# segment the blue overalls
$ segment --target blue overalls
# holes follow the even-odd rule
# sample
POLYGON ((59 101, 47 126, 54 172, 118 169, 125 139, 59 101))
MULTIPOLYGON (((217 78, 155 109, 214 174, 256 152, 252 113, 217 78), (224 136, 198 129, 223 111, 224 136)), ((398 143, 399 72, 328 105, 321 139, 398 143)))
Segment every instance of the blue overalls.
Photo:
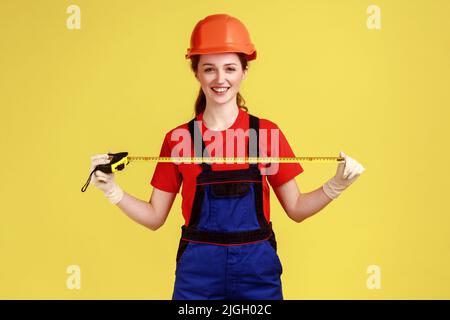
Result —
MULTIPOLYGON (((271 225, 264 216, 263 207, 262 176, 256 163, 250 164, 248 169, 217 171, 213 171, 210 164, 201 162, 202 172, 197 176, 195 196, 188 225, 183 227, 177 255, 176 276, 173 295, 173 299, 224 299, 228 300, 245 299, 283 299, 281 283, 282 266, 276 251, 276 239, 271 225)), ((248 154, 252 156, 258 155, 258 146, 259 118, 249 115, 249 127, 256 131, 256 143, 250 143, 252 136, 250 134, 248 154)), ((189 131, 194 142, 194 130, 199 130, 194 119, 189 122, 189 131)), ((195 145, 195 154, 200 157, 205 146, 202 138, 201 150, 195 145)))

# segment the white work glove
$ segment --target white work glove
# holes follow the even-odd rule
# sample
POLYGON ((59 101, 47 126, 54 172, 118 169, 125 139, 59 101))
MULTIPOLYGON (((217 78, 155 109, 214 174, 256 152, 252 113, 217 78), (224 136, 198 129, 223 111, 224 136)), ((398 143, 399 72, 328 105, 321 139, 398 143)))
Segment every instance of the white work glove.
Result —
POLYGON ((326 195, 332 199, 335 199, 349 186, 359 177, 359 175, 365 171, 364 167, 359 163, 355 160, 346 155, 341 151, 339 155, 340 157, 344 157, 345 161, 338 164, 336 175, 329 180, 323 185, 323 189, 326 195))
MULTIPOLYGON (((107 174, 97 169, 92 176, 92 182, 94 186, 101 190, 112 204, 116 204, 122 199, 123 195, 123 191, 114 181, 114 173, 107 174)), ((97 154, 91 157, 91 165, 89 173, 91 173, 97 165, 102 164, 106 164, 110 162, 108 159, 108 154, 97 154)))

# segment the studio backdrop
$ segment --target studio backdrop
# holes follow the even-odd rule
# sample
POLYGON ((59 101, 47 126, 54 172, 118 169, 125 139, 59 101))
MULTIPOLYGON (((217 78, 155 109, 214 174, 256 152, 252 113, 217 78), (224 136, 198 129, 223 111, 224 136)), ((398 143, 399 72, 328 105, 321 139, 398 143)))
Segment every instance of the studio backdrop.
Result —
MULTIPOLYGON (((171 299, 175 276, 176 254, 183 220, 179 193, 164 225, 155 232, 132 221, 91 184, 84 194, 80 190, 89 173, 91 155, 125 151, 137 156, 158 156, 164 136, 169 130, 192 119, 199 86, 185 57, 192 28, 199 19, 220 12, 237 17, 248 26, 259 57, 249 63, 249 72, 240 89, 250 113, 275 122, 284 133, 296 156, 337 156, 341 150, 364 164, 365 172, 349 189, 316 215, 298 224, 290 220, 271 190, 271 216, 278 240, 278 253, 283 263, 282 284, 285 299, 450 299, 450 206, 447 198, 450 175, 448 170, 450 102, 450 2, 445 0, 249 1, 181 1, 1 0, 0 5, 0 137, 1 148, 0 299, 171 299)), ((150 182, 157 162, 140 161, 115 174, 117 183, 129 194, 148 202, 152 191, 150 182)), ((301 162, 304 172, 296 178, 302 194, 316 190, 337 171, 335 163, 301 162)))

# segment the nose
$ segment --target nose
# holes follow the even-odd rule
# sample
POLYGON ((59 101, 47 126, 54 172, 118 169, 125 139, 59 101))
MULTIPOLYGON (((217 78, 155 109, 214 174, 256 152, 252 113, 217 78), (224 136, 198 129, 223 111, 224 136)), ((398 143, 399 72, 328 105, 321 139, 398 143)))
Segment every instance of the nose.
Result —
POLYGON ((221 85, 219 84, 224 84, 225 80, 225 72, 222 70, 218 70, 216 74, 216 84, 221 85))

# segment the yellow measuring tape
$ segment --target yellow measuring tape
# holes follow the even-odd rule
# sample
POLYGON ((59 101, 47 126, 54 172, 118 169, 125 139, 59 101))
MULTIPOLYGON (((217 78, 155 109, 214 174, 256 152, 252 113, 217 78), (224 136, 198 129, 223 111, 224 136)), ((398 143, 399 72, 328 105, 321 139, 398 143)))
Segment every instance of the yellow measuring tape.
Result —
POLYGON ((313 162, 341 162, 346 160, 342 157, 160 157, 138 156, 127 156, 128 161, 135 161, 140 160, 145 161, 166 162, 170 162, 195 163, 199 163, 203 162, 208 163, 294 163, 306 161, 313 162))
POLYGON ((139 161, 147 161, 169 163, 195 163, 199 164, 203 162, 205 163, 230 164, 259 163, 295 163, 307 161, 314 162, 342 162, 346 159, 342 157, 264 157, 167 157, 145 156, 128 156, 128 152, 121 152, 123 153, 112 154, 108 157, 111 163, 99 166, 99 169, 104 172, 109 173, 123 170, 130 162, 139 161))
POLYGON ((254 163, 296 163, 301 161, 318 162, 344 162, 346 158, 340 157, 224 157, 167 157, 145 156, 128 156, 128 152, 113 153, 108 153, 109 164, 98 164, 90 174, 88 180, 80 191, 85 192, 91 179, 92 174, 97 170, 99 170, 105 173, 112 173, 123 170, 130 162, 139 161, 147 161, 177 163, 223 163, 227 164, 254 163))
POLYGON ((139 161, 166 162, 164 163, 194 163, 198 164, 202 163, 232 164, 255 163, 295 163, 307 161, 314 162, 342 162, 346 159, 342 157, 168 157, 146 156, 128 156, 128 152, 120 152, 122 153, 110 154, 109 155, 110 164, 98 165, 98 169, 106 173, 109 173, 123 170, 130 162, 139 161))

